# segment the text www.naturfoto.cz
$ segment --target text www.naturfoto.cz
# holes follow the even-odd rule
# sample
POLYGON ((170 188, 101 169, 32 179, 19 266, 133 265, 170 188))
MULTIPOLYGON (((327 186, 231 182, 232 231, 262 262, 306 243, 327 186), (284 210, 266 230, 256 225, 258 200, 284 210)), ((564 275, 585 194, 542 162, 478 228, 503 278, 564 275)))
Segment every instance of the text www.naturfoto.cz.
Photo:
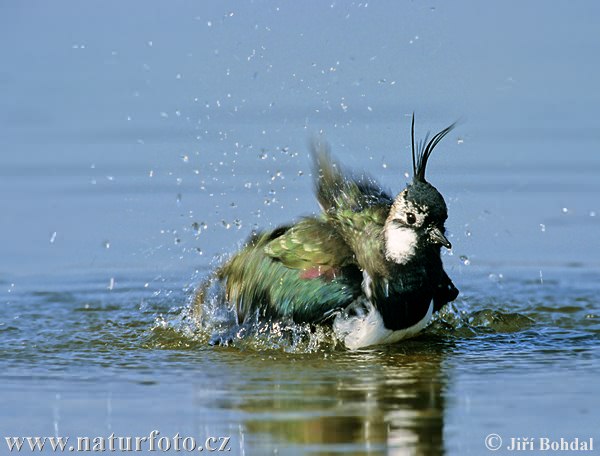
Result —
POLYGON ((50 449, 54 452, 73 452, 77 451, 94 452, 129 452, 156 451, 165 452, 172 451, 177 452, 184 451, 231 452, 230 444, 230 437, 208 437, 199 445, 194 437, 181 437, 178 432, 172 437, 159 437, 160 431, 154 430, 146 437, 115 436, 114 432, 108 436, 86 437, 76 437, 76 444, 69 445, 70 437, 4 437, 10 452, 19 452, 23 451, 40 452, 50 449))

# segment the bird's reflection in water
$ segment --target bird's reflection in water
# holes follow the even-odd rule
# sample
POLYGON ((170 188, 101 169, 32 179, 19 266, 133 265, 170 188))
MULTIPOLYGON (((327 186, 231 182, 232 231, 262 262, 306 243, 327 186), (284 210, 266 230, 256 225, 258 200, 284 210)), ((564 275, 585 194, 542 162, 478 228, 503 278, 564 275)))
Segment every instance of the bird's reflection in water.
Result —
POLYGON ((242 424, 245 446, 249 453, 267 454, 279 450, 289 454, 309 452, 316 454, 415 454, 431 455, 443 454, 443 427, 445 376, 442 366, 445 352, 449 347, 442 342, 426 339, 419 339, 394 346, 354 352, 329 353, 327 357, 320 355, 287 356, 264 363, 267 369, 262 376, 252 376, 240 394, 239 410, 246 418, 242 424))

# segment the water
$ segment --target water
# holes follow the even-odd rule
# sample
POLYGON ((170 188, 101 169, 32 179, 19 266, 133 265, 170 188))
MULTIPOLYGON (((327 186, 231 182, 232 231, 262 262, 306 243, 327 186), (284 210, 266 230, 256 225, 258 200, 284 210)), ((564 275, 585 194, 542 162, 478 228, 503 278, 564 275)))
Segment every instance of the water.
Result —
POLYGON ((0 45, 5 63, 0 70, 0 211, 1 217, 0 260, 0 429, 3 436, 148 436, 155 429, 163 436, 192 436, 201 444, 210 436, 229 436, 230 454, 486 454, 486 435, 497 434, 504 440, 499 454, 509 454, 510 438, 593 439, 599 445, 600 314, 599 179, 597 61, 588 57, 600 49, 595 19, 598 7, 592 1, 575 5, 503 4, 489 11, 478 4, 331 3, 303 7, 276 2, 160 5, 130 4, 135 14, 125 14, 117 1, 83 7, 74 1, 33 7, 15 3, 0 6, 0 45), (432 158, 428 176, 447 199, 450 216, 447 226, 454 249, 443 261, 461 294, 420 337, 391 346, 346 351, 326 333, 282 326, 251 328, 227 347, 208 344, 218 327, 198 328, 187 312, 194 288, 256 228, 269 228, 319 209, 312 195, 307 142, 322 130, 337 157, 351 167, 370 172, 395 192, 403 189, 409 170, 409 120, 415 109, 418 136, 463 119, 432 158))

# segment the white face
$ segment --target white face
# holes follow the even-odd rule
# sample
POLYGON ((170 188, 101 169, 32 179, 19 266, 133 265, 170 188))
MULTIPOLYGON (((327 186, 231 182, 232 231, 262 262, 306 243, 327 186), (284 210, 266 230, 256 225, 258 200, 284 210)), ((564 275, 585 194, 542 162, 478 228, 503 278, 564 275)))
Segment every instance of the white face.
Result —
POLYGON ((405 264, 413 257, 417 243, 417 236, 414 230, 407 228, 403 228, 391 226, 389 227, 386 226, 384 236, 385 236, 386 250, 386 258, 390 261, 400 264, 405 264))
POLYGON ((423 225, 425 221, 426 208, 417 206, 406 200, 406 190, 398 195, 392 207, 384 228, 384 233, 386 252, 385 252, 387 260, 400 264, 405 264, 414 256, 416 249, 418 240, 417 229, 423 225))

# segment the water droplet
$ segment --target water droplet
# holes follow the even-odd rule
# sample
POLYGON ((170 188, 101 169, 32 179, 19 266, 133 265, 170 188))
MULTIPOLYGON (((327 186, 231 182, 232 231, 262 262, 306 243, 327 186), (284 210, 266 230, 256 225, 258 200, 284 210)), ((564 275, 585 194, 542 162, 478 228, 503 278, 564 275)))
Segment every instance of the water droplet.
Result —
POLYGON ((543 274, 541 269, 539 272, 540 281, 540 285, 541 284, 545 283, 543 281, 543 274))
POLYGON ((154 171, 152 170, 150 170, 148 176, 149 174, 149 176, 151 179, 154 175, 154 171))
POLYGON ((237 207, 237 204, 235 202, 231 202, 230 205, 230 207, 235 208, 237 207))
POLYGON ((562 213, 566 214, 567 212, 568 214, 569 209, 567 207, 563 207, 562 209, 562 213))
POLYGON ((182 155, 181 158, 184 163, 188 163, 189 161, 189 156, 187 155, 182 155))
POLYGON ((113 290, 115 285, 115 281, 114 277, 111 277, 109 281, 108 290, 113 290))
POLYGON ((50 238, 50 241, 48 241, 52 244, 54 244, 56 239, 57 234, 56 230, 55 232, 53 232, 50 238))
POLYGON ((387 169, 387 165, 388 167, 387 163, 383 162, 385 163, 382 163, 382 167, 385 169, 387 169))
POLYGON ((109 249, 110 247, 110 241, 106 240, 102 244, 105 249, 109 249))
POLYGON ((234 222, 234 224, 238 230, 242 228, 242 223, 240 219, 235 219, 234 222))
POLYGON ((224 220, 221 221, 222 225, 225 229, 229 229, 231 228, 231 224, 224 220))
POLYGON ((546 231, 546 227, 545 224, 539 224, 541 232, 545 232, 546 231))
POLYGON ((464 143, 464 139, 459 137, 457 140, 457 144, 460 145, 464 143))
POLYGON ((470 237, 472 233, 468 230, 465 230, 465 235, 466 237, 470 237))
POLYGON ((268 154, 265 152, 261 152, 263 153, 260 153, 258 157, 262 160, 264 160, 268 158, 268 154))
POLYGON ((203 252, 201 248, 198 247, 197 246, 196 251, 199 255, 203 255, 203 252))
POLYGON ((596 212, 594 211, 590 211, 589 214, 590 217, 594 217, 596 216, 596 212))
POLYGON ((182 197, 181 193, 178 193, 176 196, 176 202, 178 206, 180 206, 182 197))
POLYGON ((470 265, 470 261, 468 257, 464 255, 462 255, 459 257, 463 264, 466 266, 470 265))
POLYGON ((304 174, 305 173, 301 170, 298 171, 298 176, 303 176, 304 174))

